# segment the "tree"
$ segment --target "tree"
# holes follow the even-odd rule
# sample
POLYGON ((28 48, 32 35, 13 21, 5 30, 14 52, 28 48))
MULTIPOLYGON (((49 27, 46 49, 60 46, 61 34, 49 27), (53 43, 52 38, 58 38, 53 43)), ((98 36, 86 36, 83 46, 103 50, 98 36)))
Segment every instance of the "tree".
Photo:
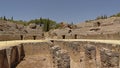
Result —
POLYGON ((50 29, 50 20, 48 18, 47 25, 47 30, 45 31, 49 31, 50 29))
POLYGON ((42 18, 42 23, 44 24, 43 29, 43 31, 47 32, 47 20, 43 20, 42 18))
POLYGON ((96 20, 101 19, 107 19, 108 18, 107 15, 101 15, 103 16, 98 16, 97 15, 96 20))
POLYGON ((8 20, 6 18, 5 15, 3 19, 6 21, 8 20))
POLYGON ((56 22, 52 20, 48 19, 47 19, 40 17, 39 19, 35 19, 28 22, 28 24, 33 23, 34 23, 41 26, 41 25, 45 25, 43 27, 43 31, 47 32, 48 31, 51 29, 54 29, 56 25, 56 22))
POLYGON ((48 18, 45 23, 44 21, 44 31, 46 32, 50 30, 50 20, 48 18))
POLYGON ((55 29, 62 27, 61 26, 60 22, 59 24, 58 22, 55 26, 55 29))

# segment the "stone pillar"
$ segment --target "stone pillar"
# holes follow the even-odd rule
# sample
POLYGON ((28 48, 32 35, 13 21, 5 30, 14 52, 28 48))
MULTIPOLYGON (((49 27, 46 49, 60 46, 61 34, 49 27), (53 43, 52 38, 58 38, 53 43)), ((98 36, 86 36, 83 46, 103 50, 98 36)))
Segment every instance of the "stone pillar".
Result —
POLYGON ((6 50, 8 60, 9 68, 10 68, 10 60, 12 47, 8 48, 6 50))
POLYGON ((58 46, 53 46, 52 48, 52 52, 53 58, 54 68, 70 68, 70 56, 69 56, 67 51, 63 50, 60 50, 62 49, 58 46))
POLYGON ((60 51, 56 52, 57 54, 56 59, 57 57, 56 61, 57 59, 57 64, 58 68, 70 68, 70 57, 67 52, 68 51, 62 50, 58 50, 60 51))
POLYGON ((96 45, 96 64, 97 68, 100 68, 101 64, 101 62, 100 59, 101 61, 100 54, 100 48, 98 44, 94 44, 96 45))
POLYGON ((74 39, 77 39, 77 34, 75 34, 74 37, 74 39))
POLYGON ((86 64, 85 66, 85 53, 84 52, 80 52, 80 57, 79 61, 80 63, 80 67, 78 68, 85 68, 86 64))
POLYGON ((10 58, 10 68, 15 68, 19 61, 19 56, 18 52, 19 54, 17 46, 13 46, 15 47, 12 47, 10 58))
POLYGON ((18 49, 19 54, 18 52, 19 56, 19 61, 20 63, 21 59, 22 61, 25 56, 24 48, 22 44, 19 45, 18 47, 17 45, 18 49))
POLYGON ((100 50, 101 60, 101 68, 119 68, 119 53, 115 52, 112 51, 104 48, 100 50))
POLYGON ((20 53, 20 60, 23 60, 24 56, 25 58, 25 53, 23 44, 21 44, 20 53))
POLYGON ((8 59, 7 60, 6 50, 4 49, 5 50, 0 50, 0 68, 9 68, 8 59))
POLYGON ((85 66, 86 64, 85 68, 96 68, 97 67, 96 64, 96 50, 95 46, 91 45, 86 45, 85 48, 85 66))

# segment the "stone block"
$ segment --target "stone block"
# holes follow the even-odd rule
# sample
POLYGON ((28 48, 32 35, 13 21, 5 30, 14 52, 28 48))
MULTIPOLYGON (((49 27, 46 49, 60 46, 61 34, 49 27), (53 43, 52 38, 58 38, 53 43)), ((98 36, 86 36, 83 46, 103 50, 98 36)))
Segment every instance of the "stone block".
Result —
POLYGON ((4 49, 2 50, 0 50, 0 68, 9 68, 8 59, 7 60, 6 50, 4 49))

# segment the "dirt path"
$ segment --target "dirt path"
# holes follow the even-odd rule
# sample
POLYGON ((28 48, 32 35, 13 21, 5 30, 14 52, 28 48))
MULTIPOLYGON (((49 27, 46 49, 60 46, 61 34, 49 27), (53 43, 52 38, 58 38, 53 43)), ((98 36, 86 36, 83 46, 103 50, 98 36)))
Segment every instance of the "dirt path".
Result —
POLYGON ((24 59, 16 68, 54 68, 52 67, 53 65, 51 62, 50 56, 48 55, 34 55, 32 56, 26 56, 24 59))

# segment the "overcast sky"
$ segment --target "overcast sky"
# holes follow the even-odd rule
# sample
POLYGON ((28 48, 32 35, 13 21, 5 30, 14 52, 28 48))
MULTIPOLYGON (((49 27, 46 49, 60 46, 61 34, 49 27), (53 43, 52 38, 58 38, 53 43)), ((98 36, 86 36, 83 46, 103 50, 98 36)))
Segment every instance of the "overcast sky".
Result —
POLYGON ((0 16, 12 17, 13 15, 14 19, 20 20, 24 20, 29 21, 31 19, 39 18, 41 17, 45 18, 49 18, 56 21, 56 22, 60 22, 63 21, 71 23, 72 22, 77 23, 85 21, 85 20, 94 19, 98 16, 103 15, 104 15, 104 14, 109 16, 116 13, 120 12, 120 0, 0 0, 0 16))

